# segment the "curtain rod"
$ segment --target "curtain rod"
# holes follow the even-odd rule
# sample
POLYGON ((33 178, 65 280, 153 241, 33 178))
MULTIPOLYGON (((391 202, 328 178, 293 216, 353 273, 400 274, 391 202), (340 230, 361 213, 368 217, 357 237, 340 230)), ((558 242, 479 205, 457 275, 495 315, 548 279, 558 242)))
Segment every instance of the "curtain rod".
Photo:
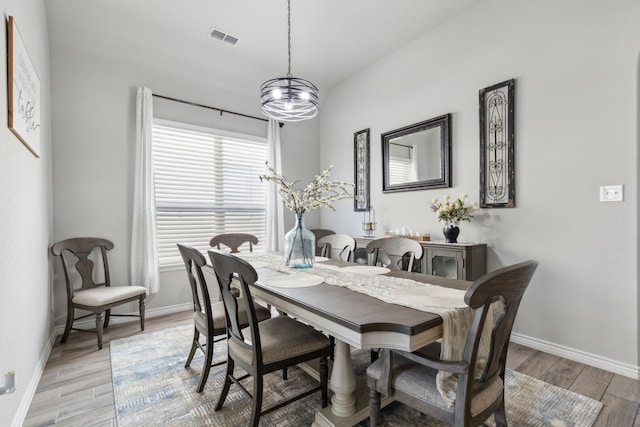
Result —
MULTIPOLYGON (((165 96, 153 93, 152 92, 152 96, 168 100, 186 104, 203 108, 215 110, 220 112, 220 116, 224 113, 235 115, 262 121, 268 122, 268 119, 231 111, 201 104, 170 97, 165 96)), ((279 121, 278 125, 282 128, 285 124, 279 121)))

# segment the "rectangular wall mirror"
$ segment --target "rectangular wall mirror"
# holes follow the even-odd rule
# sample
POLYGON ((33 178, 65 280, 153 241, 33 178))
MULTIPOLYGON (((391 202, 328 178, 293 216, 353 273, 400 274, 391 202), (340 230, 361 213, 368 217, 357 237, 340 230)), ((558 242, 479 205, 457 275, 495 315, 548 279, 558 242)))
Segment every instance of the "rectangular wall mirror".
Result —
POLYGON ((450 132, 451 114, 441 116, 382 134, 383 166, 383 192, 390 192, 407 191, 451 187, 451 136, 450 132))

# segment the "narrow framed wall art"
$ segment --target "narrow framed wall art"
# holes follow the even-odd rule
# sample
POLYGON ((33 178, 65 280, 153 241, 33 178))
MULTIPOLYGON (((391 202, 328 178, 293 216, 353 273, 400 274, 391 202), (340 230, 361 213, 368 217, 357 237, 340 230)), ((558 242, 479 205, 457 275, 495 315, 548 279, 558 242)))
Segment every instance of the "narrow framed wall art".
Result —
POLYGON ((8 105, 8 127, 36 157, 40 157, 40 111, 41 107, 40 90, 40 80, 32 63, 25 45, 16 25, 13 16, 8 16, 8 65, 7 69, 8 105))
POLYGON ((484 208, 515 207, 515 165, 514 161, 515 137, 515 78, 486 88, 479 91, 480 137, 480 206, 484 208))
POLYGON ((355 185, 354 190, 354 211, 368 211, 370 207, 370 129, 368 128, 354 133, 354 181, 355 185))

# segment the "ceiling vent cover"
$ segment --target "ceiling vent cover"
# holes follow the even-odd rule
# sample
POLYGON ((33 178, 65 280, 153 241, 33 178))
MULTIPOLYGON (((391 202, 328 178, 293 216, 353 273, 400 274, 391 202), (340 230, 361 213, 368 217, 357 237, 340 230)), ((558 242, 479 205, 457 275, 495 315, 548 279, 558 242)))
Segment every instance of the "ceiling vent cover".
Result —
POLYGON ((212 28, 209 33, 209 37, 220 41, 230 45, 233 46, 237 45, 237 44, 240 40, 240 39, 234 36, 228 34, 217 29, 213 28, 212 28))

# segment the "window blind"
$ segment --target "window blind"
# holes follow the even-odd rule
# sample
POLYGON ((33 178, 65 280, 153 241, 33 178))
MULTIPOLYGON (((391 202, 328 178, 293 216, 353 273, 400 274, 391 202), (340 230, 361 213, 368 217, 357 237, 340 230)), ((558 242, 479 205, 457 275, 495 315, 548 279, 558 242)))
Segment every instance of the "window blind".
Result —
POLYGON ((393 185, 413 181, 411 178, 411 159, 409 158, 390 156, 389 161, 389 184, 393 185))
POLYGON ((266 138, 241 135, 179 123, 155 119, 152 139, 157 218, 157 228, 159 263, 160 267, 181 265, 182 261, 176 243, 183 243, 201 250, 210 249, 209 240, 215 235, 223 233, 248 233, 256 235, 259 240, 258 250, 265 240, 265 197, 266 185, 258 179, 265 171, 265 163, 267 156, 266 138))

